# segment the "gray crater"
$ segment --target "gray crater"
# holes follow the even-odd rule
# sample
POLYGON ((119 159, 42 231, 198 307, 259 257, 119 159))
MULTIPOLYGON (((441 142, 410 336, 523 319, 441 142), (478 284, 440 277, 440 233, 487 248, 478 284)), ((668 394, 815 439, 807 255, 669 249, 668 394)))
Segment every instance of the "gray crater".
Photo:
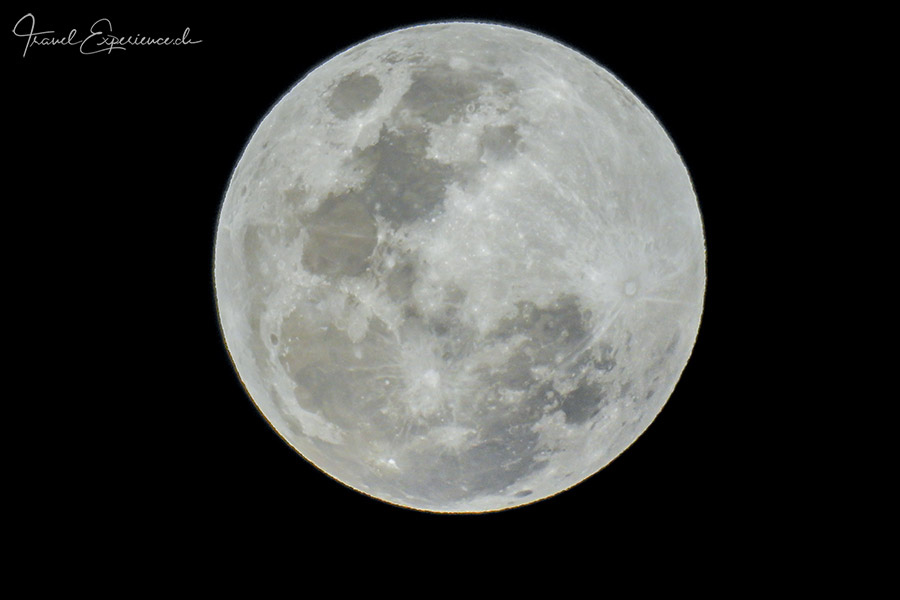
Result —
POLYGON ((332 92, 327 105, 330 111, 339 118, 346 119, 369 108, 381 93, 382 88, 376 76, 370 75, 364 75, 354 72, 342 79, 332 92))

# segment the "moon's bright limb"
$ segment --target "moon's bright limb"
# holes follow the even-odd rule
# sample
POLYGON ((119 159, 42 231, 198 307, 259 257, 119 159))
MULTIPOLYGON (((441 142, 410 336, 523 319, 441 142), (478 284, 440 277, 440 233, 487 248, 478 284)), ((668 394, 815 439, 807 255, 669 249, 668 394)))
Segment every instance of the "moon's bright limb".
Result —
POLYGON ((496 510, 548 497, 583 480, 609 463, 646 429, 670 395, 690 355, 700 321, 705 281, 705 251, 699 210, 687 172, 669 137, 646 107, 614 76, 574 50, 531 32, 491 24, 441 23, 395 31, 352 47, 311 72, 275 105, 252 136, 235 170, 221 210, 215 252, 215 287, 224 337, 240 377, 260 411, 284 439, 315 465, 350 487, 385 501, 424 510, 462 512, 496 510))

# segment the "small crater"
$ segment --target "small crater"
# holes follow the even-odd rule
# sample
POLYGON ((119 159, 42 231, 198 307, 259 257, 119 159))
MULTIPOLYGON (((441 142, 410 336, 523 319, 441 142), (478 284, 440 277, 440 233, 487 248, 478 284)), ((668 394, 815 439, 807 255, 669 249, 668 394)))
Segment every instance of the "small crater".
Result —
POLYGON ((273 333, 273 334, 270 335, 270 341, 272 345, 277 345, 279 341, 279 340, 277 335, 273 333))
POLYGON ((377 77, 370 75, 361 75, 356 72, 343 78, 334 89, 328 102, 328 109, 339 118, 346 119, 369 108, 383 91, 377 77))

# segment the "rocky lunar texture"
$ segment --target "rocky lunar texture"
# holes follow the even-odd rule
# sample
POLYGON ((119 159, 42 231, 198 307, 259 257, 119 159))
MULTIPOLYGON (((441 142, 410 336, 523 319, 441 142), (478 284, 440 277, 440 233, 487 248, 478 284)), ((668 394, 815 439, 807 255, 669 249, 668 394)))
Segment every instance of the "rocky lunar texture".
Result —
POLYGON ((309 74, 273 108, 251 139, 233 175, 220 215, 215 268, 217 299, 226 342, 242 381, 265 417, 285 440, 324 471, 355 489, 392 503, 433 511, 493 511, 546 497, 577 483, 606 465, 644 431, 669 397, 690 354, 700 320, 705 278, 704 244, 699 212, 687 172, 667 135, 647 109, 611 74, 576 52, 542 36, 501 26, 466 23, 421 26, 373 38, 339 55, 309 74))

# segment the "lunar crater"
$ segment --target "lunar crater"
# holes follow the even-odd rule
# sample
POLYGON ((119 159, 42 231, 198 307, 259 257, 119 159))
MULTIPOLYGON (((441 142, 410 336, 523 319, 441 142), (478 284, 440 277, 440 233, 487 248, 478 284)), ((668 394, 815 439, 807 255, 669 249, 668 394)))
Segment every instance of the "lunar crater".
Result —
POLYGON ((371 74, 365 75, 355 72, 342 78, 333 91, 328 102, 328 108, 335 116, 344 119, 370 108, 382 92, 382 87, 377 77, 371 74))

